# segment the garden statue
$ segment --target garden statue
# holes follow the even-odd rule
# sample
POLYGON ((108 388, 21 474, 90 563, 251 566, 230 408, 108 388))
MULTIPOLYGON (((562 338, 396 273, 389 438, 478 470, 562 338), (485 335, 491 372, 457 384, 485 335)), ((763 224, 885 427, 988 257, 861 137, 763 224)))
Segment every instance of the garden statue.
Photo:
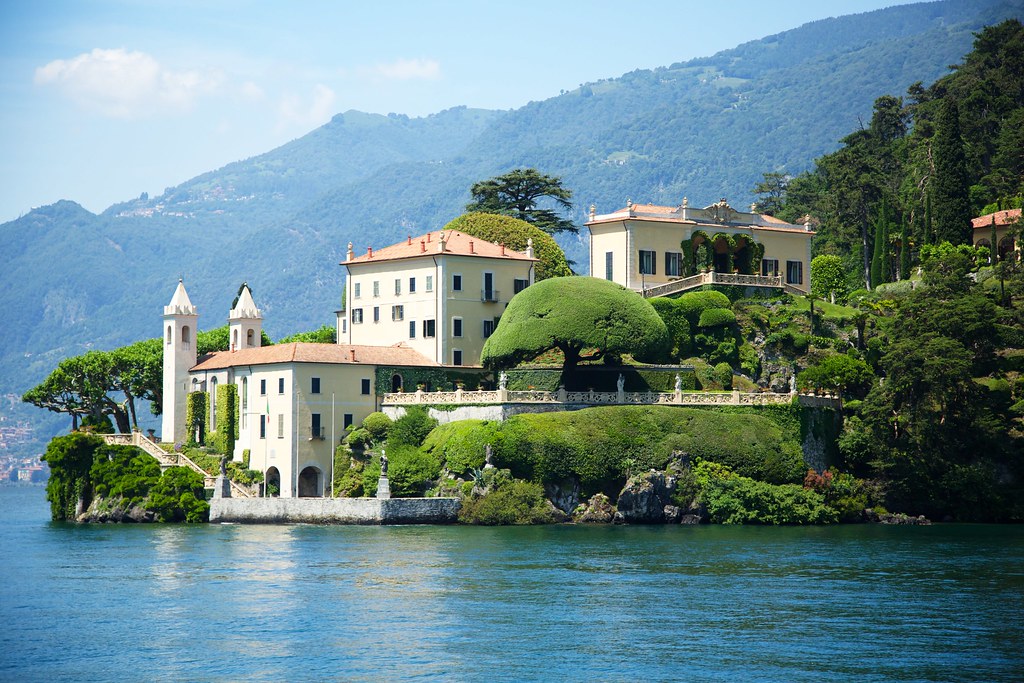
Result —
POLYGON ((493 455, 492 446, 488 443, 485 447, 485 464, 484 469, 489 469, 495 467, 493 463, 493 455))
POLYGON ((220 476, 225 477, 227 476, 226 466, 229 459, 229 456, 226 454, 221 457, 220 462, 220 470, 219 472, 220 476))
POLYGON ((502 370, 499 375, 499 390, 503 391, 507 389, 508 377, 506 371, 502 370))
POLYGON ((790 393, 796 394, 796 377, 795 373, 791 374, 790 381, 790 393))
POLYGON ((388 461, 385 450, 382 449, 380 458, 381 470, 381 476, 386 476, 388 471, 388 461))
POLYGON ((682 382, 681 377, 679 373, 675 374, 675 380, 674 389, 677 393, 682 391, 682 382))
POLYGON ((624 389, 625 380, 623 374, 620 373, 618 377, 617 384, 617 390, 619 393, 623 393, 624 389))

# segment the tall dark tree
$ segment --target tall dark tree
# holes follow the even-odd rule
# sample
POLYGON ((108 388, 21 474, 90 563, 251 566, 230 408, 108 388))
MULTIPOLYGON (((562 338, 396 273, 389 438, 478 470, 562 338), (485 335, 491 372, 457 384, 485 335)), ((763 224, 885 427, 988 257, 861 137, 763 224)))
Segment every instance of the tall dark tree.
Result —
POLYGON ((900 252, 899 273, 900 279, 905 280, 910 279, 911 262, 909 233, 906 220, 901 218, 900 241, 900 252))
POLYGON ((887 281, 885 268, 886 260, 884 256, 887 250, 888 234, 888 224, 889 218, 887 204, 883 198, 880 206, 874 230, 873 249, 870 272, 870 286, 872 290, 887 281))
POLYGON ((953 244, 970 244, 972 240, 971 213, 965 151, 961 134, 959 108, 955 99, 946 98, 940 111, 933 143, 933 154, 935 169, 932 185, 935 204, 934 209, 935 232, 937 242, 948 241, 953 244))
POLYGON ((790 178, 785 174, 777 172, 763 173, 763 180, 755 185, 753 191, 758 197, 756 204, 756 210, 760 213, 772 216, 777 216, 784 206, 786 198, 786 193, 790 178))
POLYGON ((476 183, 471 188, 473 201, 466 206, 467 212, 480 212, 512 216, 532 224, 550 234, 565 232, 577 233, 578 229, 571 220, 561 217, 554 209, 537 207, 539 201, 548 200, 564 211, 572 211, 572 191, 564 187, 559 177, 545 175, 532 168, 520 168, 500 176, 476 183))

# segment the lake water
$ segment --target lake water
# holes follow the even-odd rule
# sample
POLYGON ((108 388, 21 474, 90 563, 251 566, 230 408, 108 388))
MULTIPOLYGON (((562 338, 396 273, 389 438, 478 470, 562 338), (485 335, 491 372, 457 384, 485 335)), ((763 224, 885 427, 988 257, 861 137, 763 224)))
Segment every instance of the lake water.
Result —
POLYGON ((928 527, 845 526, 813 528, 641 527, 543 527, 529 528, 244 526, 80 526, 50 523, 43 488, 0 487, 0 570, 4 579, 0 610, 0 680, 471 680, 914 681, 1021 681, 1024 677, 1024 530, 1021 526, 943 525, 928 527))

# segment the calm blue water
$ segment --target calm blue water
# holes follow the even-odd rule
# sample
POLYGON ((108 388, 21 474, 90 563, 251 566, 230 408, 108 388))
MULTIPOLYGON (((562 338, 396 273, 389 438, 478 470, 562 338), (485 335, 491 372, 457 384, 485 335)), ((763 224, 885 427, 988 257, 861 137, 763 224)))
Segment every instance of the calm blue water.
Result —
POLYGON ((774 528, 672 527, 553 527, 531 528, 245 526, 79 526, 50 523, 42 488, 0 488, 0 680, 372 680, 391 679, 500 680, 885 681, 1020 681, 1024 673, 1024 528, 997 526, 774 528))

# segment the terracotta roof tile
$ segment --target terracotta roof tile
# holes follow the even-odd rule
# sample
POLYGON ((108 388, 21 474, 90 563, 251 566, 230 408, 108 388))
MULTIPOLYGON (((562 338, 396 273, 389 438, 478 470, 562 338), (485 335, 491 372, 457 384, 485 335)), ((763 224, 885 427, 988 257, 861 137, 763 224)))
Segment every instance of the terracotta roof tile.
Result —
POLYGON ((402 242, 377 250, 372 251, 342 262, 342 265, 379 262, 437 254, 442 236, 445 241, 445 254, 513 260, 528 261, 535 260, 521 253, 488 241, 452 230, 431 232, 418 237, 412 237, 402 242))
POLYGON ((996 226, 1002 226, 1014 224, 1018 222, 1021 216, 1022 209, 1009 209, 988 214, 972 219, 972 225, 974 229, 991 228, 994 217, 996 226))
POLYGON ((191 370, 196 371, 221 369, 249 365, 260 365, 295 362, 302 363, 319 363, 377 365, 436 366, 440 365, 401 343, 391 346, 348 345, 296 342, 257 348, 217 352, 203 356, 191 370))

